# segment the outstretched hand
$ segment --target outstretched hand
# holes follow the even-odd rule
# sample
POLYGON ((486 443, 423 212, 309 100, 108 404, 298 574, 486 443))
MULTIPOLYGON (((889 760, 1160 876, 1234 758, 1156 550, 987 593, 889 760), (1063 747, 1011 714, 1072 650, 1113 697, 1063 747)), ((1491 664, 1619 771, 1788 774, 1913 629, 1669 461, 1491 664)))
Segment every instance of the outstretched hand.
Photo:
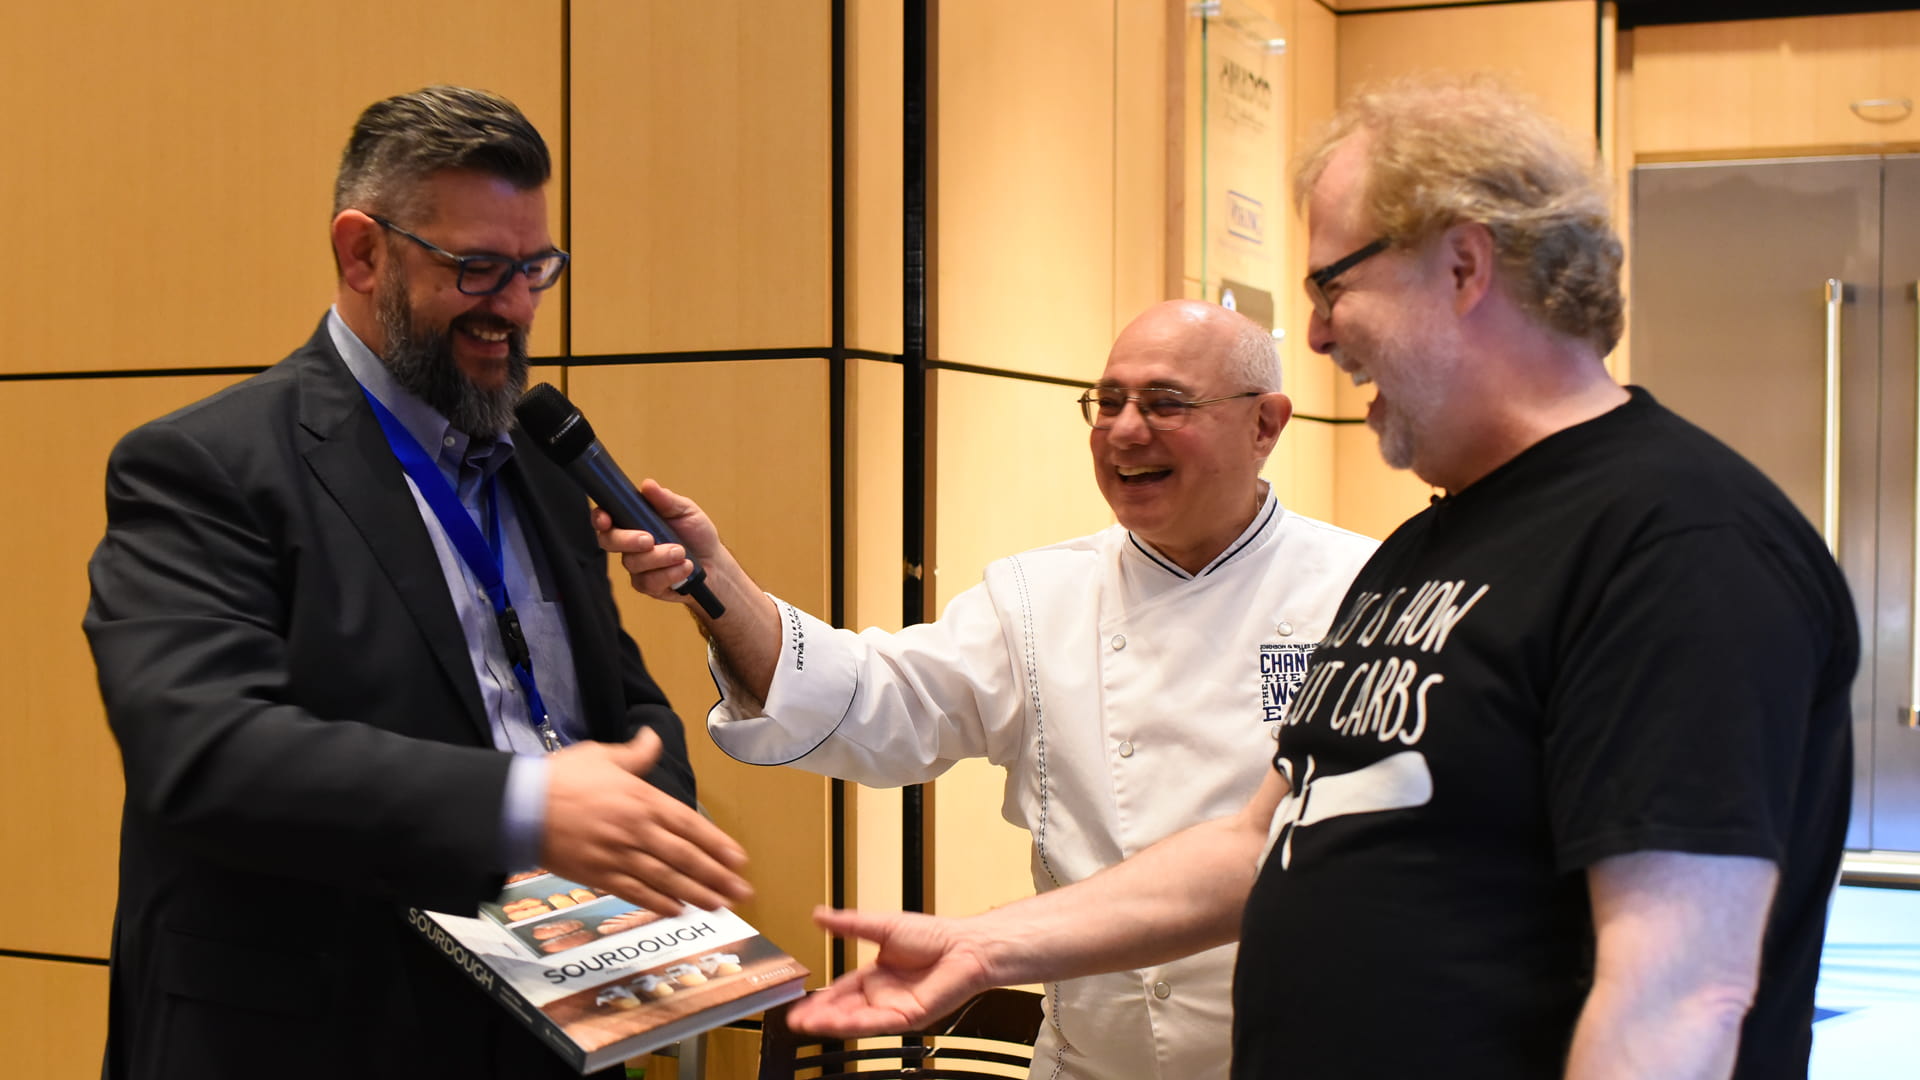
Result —
POLYGON ((647 727, 626 744, 578 743, 550 755, 546 815, 541 854, 542 865, 566 878, 603 889, 640 906, 664 914, 677 914, 685 902, 706 909, 735 905, 751 897, 752 890, 739 872, 747 863, 744 850, 712 822, 642 779, 661 754, 661 739, 647 727))
POLYGON ((977 948, 962 933, 963 920, 904 912, 877 914, 820 907, 813 912, 816 924, 837 936, 869 940, 881 945, 875 962, 845 975, 794 1005, 788 1016, 788 1025, 796 1030, 824 1036, 845 1038, 912 1030, 952 1012, 978 992, 996 984, 977 948))

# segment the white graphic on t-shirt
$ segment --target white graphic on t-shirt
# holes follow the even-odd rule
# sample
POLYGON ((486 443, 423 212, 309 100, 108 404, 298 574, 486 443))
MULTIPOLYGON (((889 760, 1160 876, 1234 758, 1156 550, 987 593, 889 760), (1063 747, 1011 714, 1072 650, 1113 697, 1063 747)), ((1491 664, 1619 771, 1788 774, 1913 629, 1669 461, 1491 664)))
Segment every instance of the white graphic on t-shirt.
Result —
POLYGON ((1284 758, 1275 764, 1289 783, 1289 792, 1280 801, 1271 820, 1268 841, 1257 863, 1263 866, 1278 841, 1281 845, 1281 870, 1290 868, 1293 831, 1340 816, 1410 808, 1429 803, 1434 787, 1425 756, 1416 750, 1401 751, 1355 771, 1315 777, 1316 760, 1309 754, 1302 775, 1296 779, 1292 761, 1284 758))
MULTIPOLYGON (((1422 677, 1419 656, 1372 657, 1350 666, 1346 659, 1327 659, 1315 665, 1281 723, 1292 726, 1320 715, 1320 707, 1336 679, 1345 671, 1345 679, 1325 719, 1332 733, 1350 736, 1372 736, 1379 741, 1415 745, 1427 731, 1429 693, 1445 681, 1445 676, 1431 671, 1422 677)), ((1362 648, 1380 646, 1433 655, 1443 650, 1454 629, 1490 590, 1484 583, 1462 602, 1466 581, 1428 581, 1410 596, 1403 586, 1388 594, 1364 591, 1330 633, 1323 647, 1336 650, 1351 640, 1362 648), (1407 602, 1395 618, 1395 608, 1405 597, 1407 602)))

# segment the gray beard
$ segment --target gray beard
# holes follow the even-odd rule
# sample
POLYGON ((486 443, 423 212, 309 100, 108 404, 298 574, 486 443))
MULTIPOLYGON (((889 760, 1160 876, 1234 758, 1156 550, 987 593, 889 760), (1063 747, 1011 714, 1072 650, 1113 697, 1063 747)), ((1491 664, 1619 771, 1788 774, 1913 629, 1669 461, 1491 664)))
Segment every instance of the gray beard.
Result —
POLYGON ((457 366, 452 356, 452 326, 436 331, 415 325, 407 300, 404 273, 383 277, 376 296, 376 313, 387 340, 382 362, 402 388, 420 398, 448 420, 451 427, 473 438, 497 439, 514 425, 514 407, 529 381, 529 362, 524 332, 516 329, 510 333, 507 380, 497 391, 480 389, 457 366))

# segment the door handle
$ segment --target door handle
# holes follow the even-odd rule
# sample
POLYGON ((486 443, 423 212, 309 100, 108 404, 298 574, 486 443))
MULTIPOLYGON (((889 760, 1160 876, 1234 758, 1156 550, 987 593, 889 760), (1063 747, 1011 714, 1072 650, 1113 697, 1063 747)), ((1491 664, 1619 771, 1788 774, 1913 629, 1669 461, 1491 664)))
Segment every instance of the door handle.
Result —
POLYGON ((1827 279, 1825 286, 1825 406, 1823 456, 1823 492, 1822 535, 1834 556, 1838 559, 1839 521, 1840 368, 1841 364, 1841 319, 1846 287, 1839 279, 1827 279))
MULTIPOLYGON (((1916 383, 1915 396, 1915 479, 1913 576, 1910 615, 1911 656, 1909 706, 1900 711, 1900 721, 1908 728, 1920 729, 1920 307, 1916 307, 1914 348, 1916 383)), ((1910 294, 1920 305, 1920 282, 1916 282, 1910 294)))

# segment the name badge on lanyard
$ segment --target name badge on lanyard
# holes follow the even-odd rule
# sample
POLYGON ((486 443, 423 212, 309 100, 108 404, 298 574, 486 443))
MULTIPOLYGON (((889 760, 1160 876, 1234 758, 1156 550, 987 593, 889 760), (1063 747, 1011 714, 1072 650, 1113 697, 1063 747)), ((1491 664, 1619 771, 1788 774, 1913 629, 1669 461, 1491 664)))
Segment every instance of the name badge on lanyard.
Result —
POLYGON ((505 588, 496 477, 487 478, 488 527, 484 537, 435 463, 390 410, 362 386, 363 391, 396 457, 445 531, 456 551, 487 593, 493 608, 503 648, 516 678, 526 694, 530 715, 545 751, 554 752, 564 746, 537 690, 531 657, 522 627, 505 588))

